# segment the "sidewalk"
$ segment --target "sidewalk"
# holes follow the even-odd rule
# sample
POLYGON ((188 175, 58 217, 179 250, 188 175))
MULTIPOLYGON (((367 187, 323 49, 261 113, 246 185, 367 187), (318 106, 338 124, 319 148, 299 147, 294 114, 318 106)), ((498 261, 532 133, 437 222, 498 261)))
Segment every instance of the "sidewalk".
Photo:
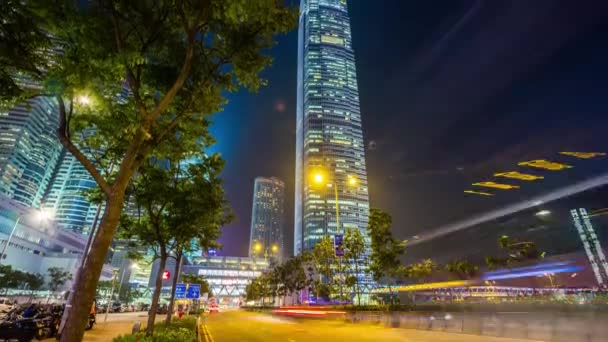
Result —
POLYGON ((85 332, 83 341, 88 342, 104 342, 106 341, 111 342, 113 338, 118 336, 131 333, 134 321, 113 321, 115 322, 100 323, 95 325, 93 329, 89 331, 85 332))

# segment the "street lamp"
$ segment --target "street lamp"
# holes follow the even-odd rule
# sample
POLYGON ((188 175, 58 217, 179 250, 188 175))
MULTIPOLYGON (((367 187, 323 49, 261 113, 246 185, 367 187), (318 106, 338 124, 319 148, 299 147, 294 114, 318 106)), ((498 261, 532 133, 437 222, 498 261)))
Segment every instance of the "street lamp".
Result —
MULTIPOLYGON (((5 257, 6 250, 10 243, 18 225, 24 215, 23 213, 19 213, 12 228, 8 238, 4 245, 0 254, 0 265, 5 257)), ((41 221, 46 221, 52 218, 52 213, 48 210, 45 209, 35 210, 35 217, 41 221)))
MULTIPOLYGON (((339 192, 337 179, 334 177, 332 182, 326 182, 324 173, 320 170, 316 170, 313 174, 312 178, 315 183, 320 185, 325 184, 333 186, 334 190, 335 200, 336 228, 336 234, 340 234, 341 232, 340 218, 339 205, 339 192)), ((342 262, 342 256, 339 256, 340 287, 340 300, 342 300, 343 294, 343 285, 342 262)), ((348 186, 355 187, 358 185, 358 177, 351 175, 347 175, 346 183, 348 186)))
POLYGON ((90 104, 91 102, 90 98, 86 95, 80 95, 82 96, 78 96, 77 99, 78 103, 85 106, 90 104))

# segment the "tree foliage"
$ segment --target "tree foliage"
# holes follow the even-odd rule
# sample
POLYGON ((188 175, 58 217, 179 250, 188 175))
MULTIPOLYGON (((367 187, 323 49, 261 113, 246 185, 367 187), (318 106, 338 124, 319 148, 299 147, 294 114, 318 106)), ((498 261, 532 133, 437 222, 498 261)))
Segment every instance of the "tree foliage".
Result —
POLYGON ((394 238, 391 231, 392 219, 389 214, 379 209, 372 208, 370 211, 369 221, 367 230, 371 240, 370 270, 374 279, 379 282, 384 281, 390 286, 395 283, 402 272, 402 266, 399 258, 405 253, 405 248, 403 242, 394 238))
POLYGON ((140 166, 151 154, 160 153, 165 146, 177 144, 195 150, 206 144, 208 115, 221 110, 226 92, 244 88, 255 90, 266 83, 258 75, 272 60, 264 53, 274 44, 273 35, 290 30, 296 23, 297 11, 287 8, 281 0, 244 1, 240 0, 173 1, 52 1, 40 0, 22 1, 11 0, 2 2, 0 13, 0 34, 3 46, 0 50, 0 84, 2 103, 13 103, 27 96, 50 96, 56 100, 59 120, 58 137, 63 146, 78 159, 91 175, 105 196, 105 210, 85 266, 87 271, 79 274, 68 319, 71 323, 61 334, 61 341, 78 341, 82 339, 85 324, 104 260, 120 218, 127 187, 140 166))
POLYGON ((52 267, 47 270, 49 278, 48 285, 51 292, 56 292, 64 285, 69 281, 73 279, 73 277, 71 273, 59 267, 52 267))
POLYGON ((501 249, 502 252, 500 256, 487 256, 485 259, 485 263, 490 270, 507 267, 512 267, 518 264, 535 261, 544 257, 545 253, 539 251, 535 243, 531 241, 522 241, 518 239, 510 237, 506 235, 503 235, 498 238, 498 245, 501 249))
POLYGON ((419 282, 426 282, 429 277, 436 271, 439 269, 438 265, 431 259, 427 258, 420 261, 421 262, 410 264, 405 267, 405 275, 410 278, 417 280, 419 282))
POLYGON ((479 271, 479 267, 473 264, 467 260, 454 260, 444 265, 444 269, 454 275, 458 279, 465 280, 473 278, 478 275, 479 271))
POLYGON ((11 265, 0 265, 0 294, 4 289, 5 293, 9 289, 16 289, 21 288, 25 291, 29 291, 31 295, 35 291, 40 290, 44 284, 44 278, 41 274, 25 272, 13 269, 11 265))
POLYGON ((348 262, 348 265, 352 265, 354 268, 354 275, 349 275, 346 279, 346 284, 347 286, 355 289, 355 295, 357 299, 357 303, 360 305, 361 294, 360 283, 360 263, 364 260, 362 260, 365 253, 365 242, 364 237, 360 230, 355 228, 348 228, 345 233, 344 240, 345 256, 348 262))
POLYGON ((319 277, 313 281, 313 286, 318 298, 330 299, 333 293, 334 293, 335 279, 334 280, 336 266, 338 261, 335 255, 333 239, 328 236, 324 236, 321 240, 316 243, 310 254, 310 259, 314 268, 314 273, 319 277))
POLYGON ((277 264, 269 270, 253 280, 246 288, 246 297, 248 301, 262 300, 264 305, 266 298, 282 297, 294 294, 302 290, 311 284, 309 277, 307 275, 307 269, 309 261, 308 257, 304 255, 300 255, 288 259, 282 264, 277 264))
MULTIPOLYGON (((206 250, 211 247, 218 247, 217 239, 220 235, 220 228, 231 220, 232 216, 226 200, 219 175, 224 164, 218 154, 209 156, 185 154, 181 151, 176 151, 168 158, 161 160, 153 160, 142 166, 133 187, 133 201, 139 214, 136 219, 123 218, 122 236, 141 246, 145 246, 153 250, 159 261, 159 269, 164 269, 168 256, 173 255, 176 259, 176 268, 173 274, 178 274, 183 252, 198 248, 206 250), (197 161, 188 165, 189 158, 196 157, 197 161)), ((153 294, 149 328, 151 334, 162 283, 162 271, 157 274, 155 290, 153 294)), ((173 278, 170 306, 172 305, 177 278, 173 278)), ((167 325, 170 321, 170 316, 167 316, 167 325)))

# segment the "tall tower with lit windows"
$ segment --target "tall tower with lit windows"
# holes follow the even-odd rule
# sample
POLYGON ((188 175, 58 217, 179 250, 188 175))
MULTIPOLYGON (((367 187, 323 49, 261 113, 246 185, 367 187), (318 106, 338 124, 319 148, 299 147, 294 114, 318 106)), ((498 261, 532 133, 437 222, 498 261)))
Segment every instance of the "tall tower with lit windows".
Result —
POLYGON ((254 185, 252 213, 250 236, 250 241, 249 256, 270 259, 281 260, 283 255, 287 255, 290 253, 285 253, 283 237, 284 237, 284 199, 285 187, 283 181, 275 177, 266 178, 264 177, 256 177, 254 185))
POLYGON ((368 241, 365 231, 368 220, 369 200, 364 146, 354 52, 346 0, 302 0, 300 7, 299 28, 297 101, 296 158, 294 236, 294 255, 312 249, 317 242, 325 236, 332 236, 352 228, 361 230, 368 241))

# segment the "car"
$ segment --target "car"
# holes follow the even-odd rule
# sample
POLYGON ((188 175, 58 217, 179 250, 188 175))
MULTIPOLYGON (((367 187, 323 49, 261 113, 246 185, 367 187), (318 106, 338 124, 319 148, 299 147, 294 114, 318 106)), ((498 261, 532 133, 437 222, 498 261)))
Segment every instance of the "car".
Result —
POLYGON ((217 313, 221 312, 219 310, 219 306, 216 304, 211 304, 208 309, 209 311, 209 313, 217 313))

